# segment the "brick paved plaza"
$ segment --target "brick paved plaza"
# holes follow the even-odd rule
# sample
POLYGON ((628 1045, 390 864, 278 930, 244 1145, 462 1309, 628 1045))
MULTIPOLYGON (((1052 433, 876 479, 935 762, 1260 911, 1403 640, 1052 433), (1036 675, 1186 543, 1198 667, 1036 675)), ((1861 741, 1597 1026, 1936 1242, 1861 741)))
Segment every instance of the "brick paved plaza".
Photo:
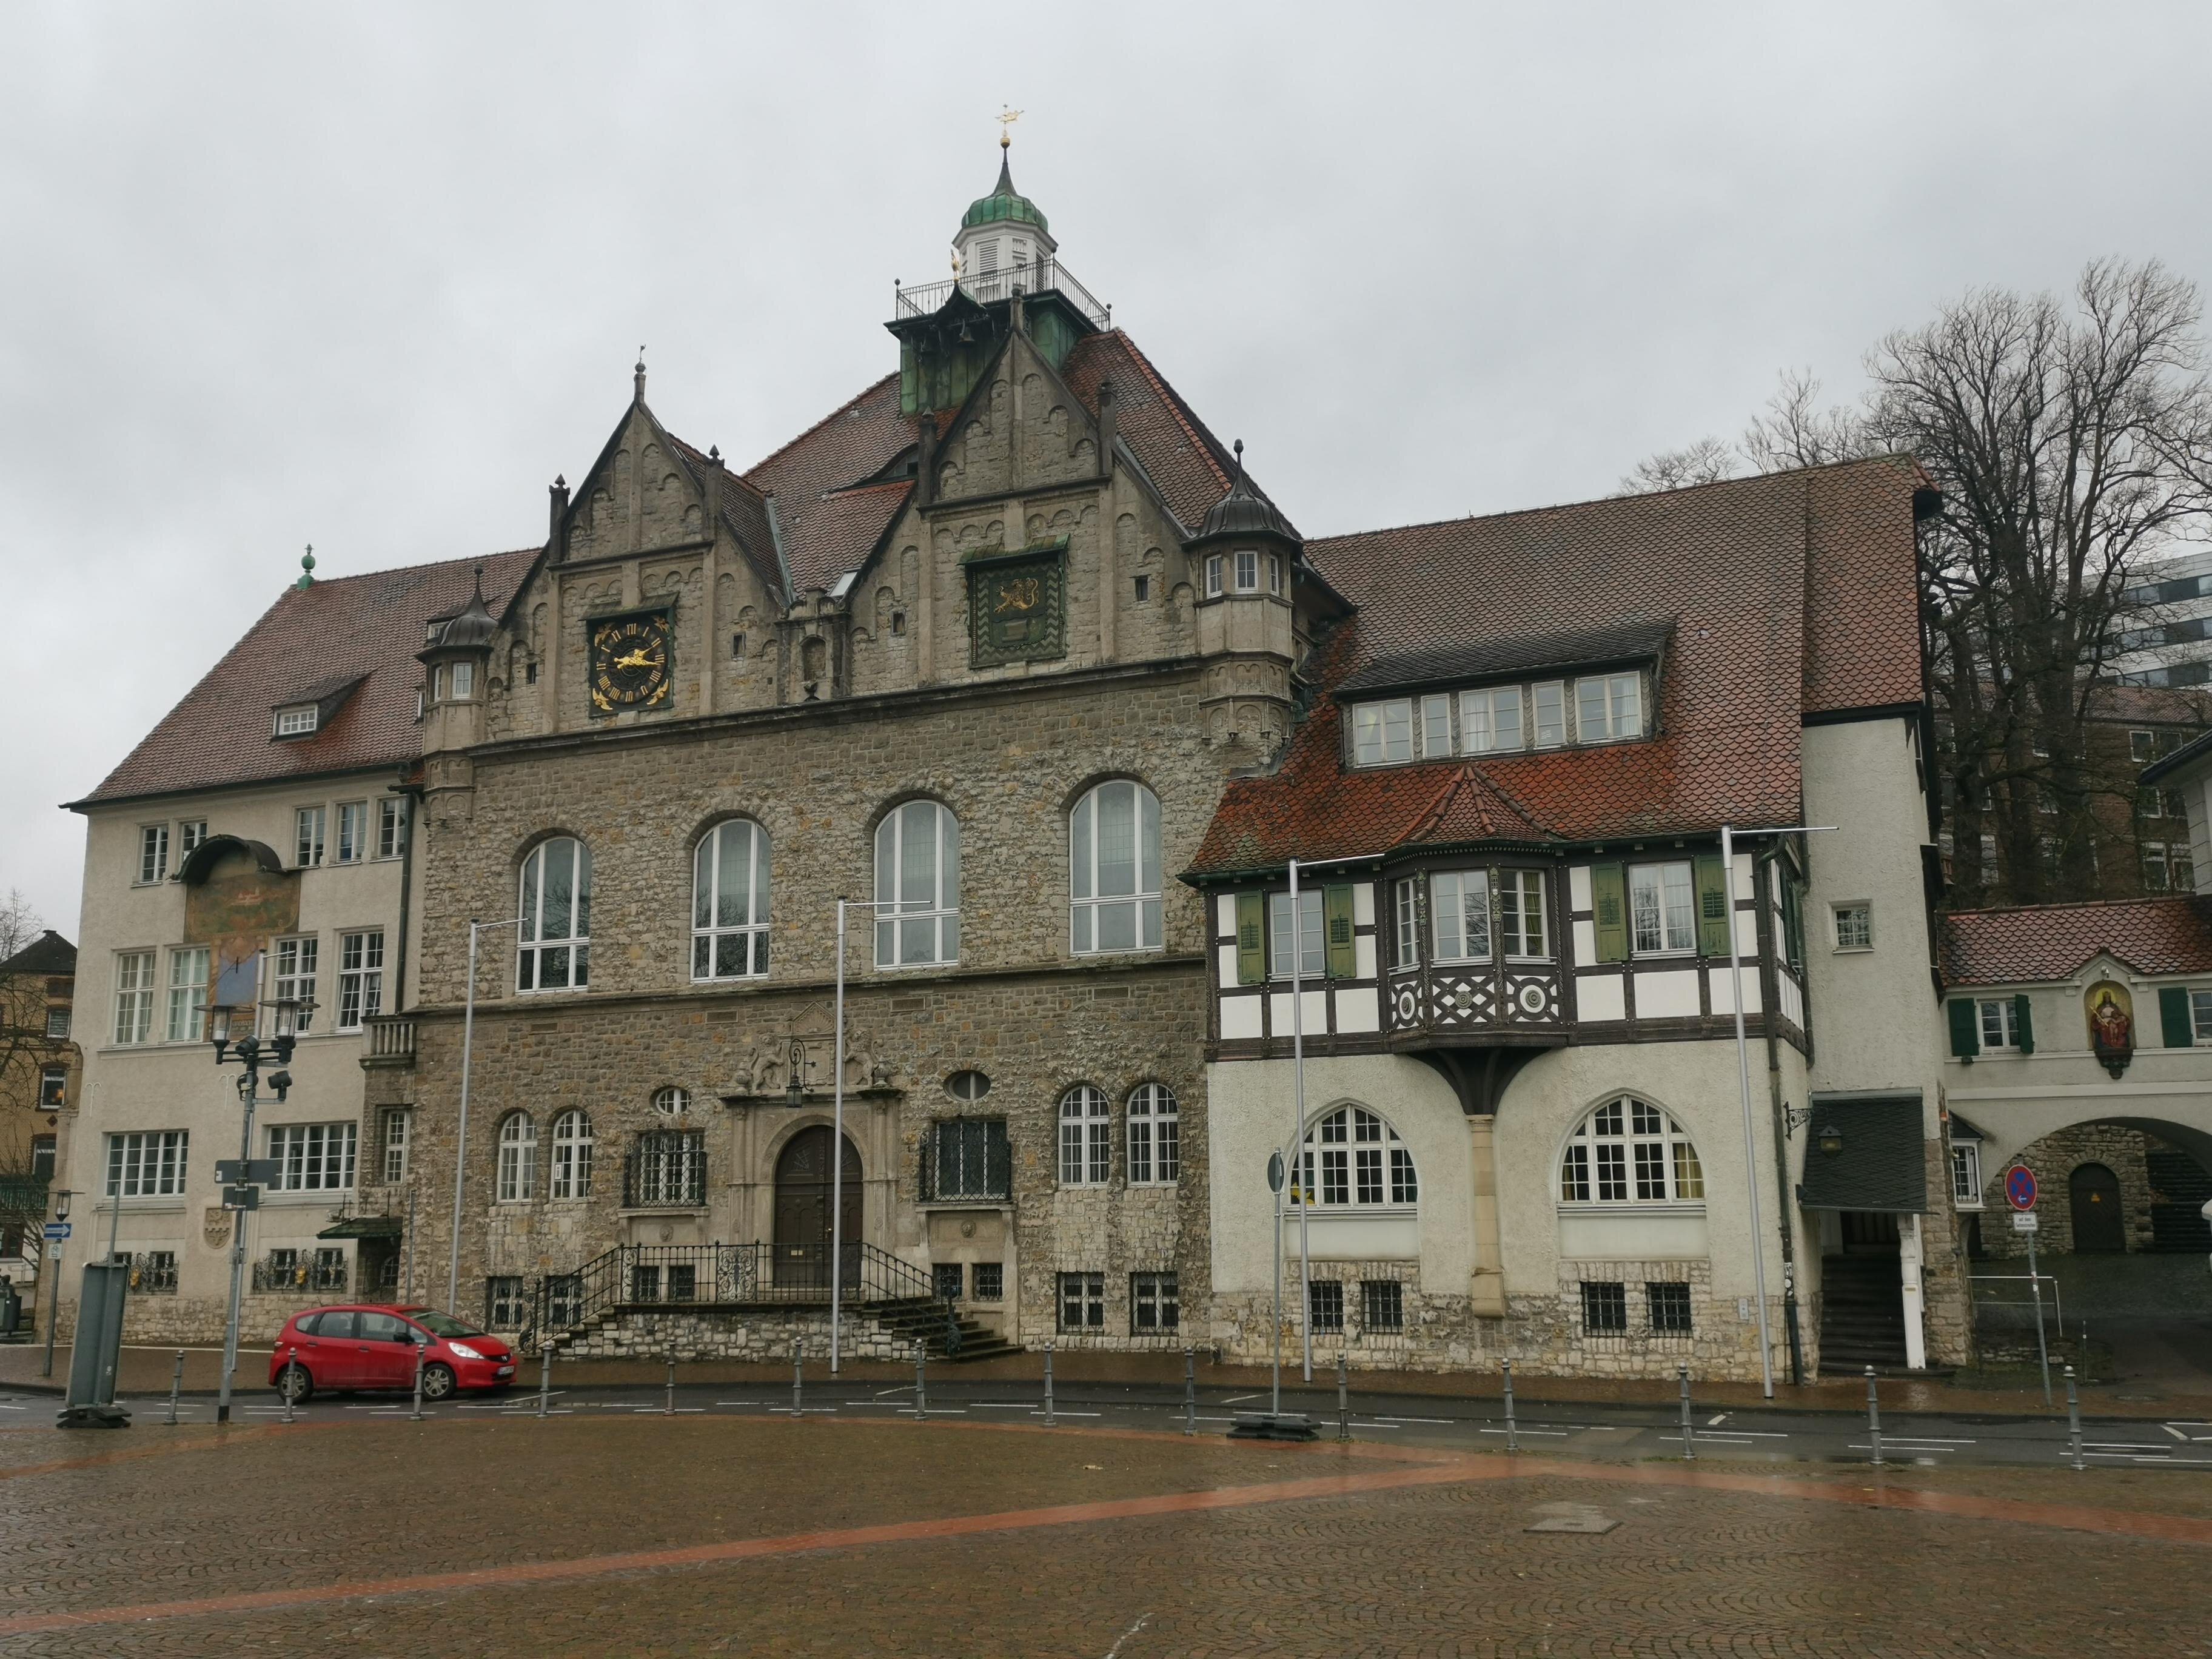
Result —
POLYGON ((1354 1445, 1278 1446, 1082 1427, 614 1414, 137 1429, 107 1437, 26 1426, 0 1431, 0 1528, 6 1559, 0 1655, 291 1653, 406 1654, 1393 1655, 1680 1652, 1884 1654, 2206 1651, 2203 1585, 2212 1559, 2212 1490, 2194 1475, 2142 1470, 1872 1469, 1595 1462, 1354 1445), (1532 1524, 1595 1514, 1611 1531, 1529 1533, 1532 1524))

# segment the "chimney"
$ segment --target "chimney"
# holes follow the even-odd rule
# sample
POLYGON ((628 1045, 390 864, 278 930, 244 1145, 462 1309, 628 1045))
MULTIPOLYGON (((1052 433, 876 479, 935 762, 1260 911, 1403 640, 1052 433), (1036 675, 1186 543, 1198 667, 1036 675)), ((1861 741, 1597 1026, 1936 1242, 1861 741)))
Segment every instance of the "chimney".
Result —
POLYGON ((550 503, 548 544, 558 554, 558 544, 563 523, 570 505, 570 492, 563 477, 556 475, 556 479, 549 489, 550 503))
POLYGON ((1115 447, 1117 428, 1115 404, 1115 386, 1109 379, 1100 384, 1097 393, 1098 413, 1097 417, 1099 447, 1099 473, 1102 478, 1111 479, 1115 469, 1115 447))

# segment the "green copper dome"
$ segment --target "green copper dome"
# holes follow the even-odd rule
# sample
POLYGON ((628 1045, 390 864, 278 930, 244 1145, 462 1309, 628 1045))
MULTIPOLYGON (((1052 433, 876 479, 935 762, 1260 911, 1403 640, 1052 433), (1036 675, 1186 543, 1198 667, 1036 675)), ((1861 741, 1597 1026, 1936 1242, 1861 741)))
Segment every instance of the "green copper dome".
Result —
POLYGON ((1028 198, 1015 191, 1006 158, 1002 155, 1001 172, 992 193, 972 203, 963 217, 963 229, 999 222, 1025 222, 1034 224, 1040 232, 1048 233, 1048 224, 1043 213, 1028 198))

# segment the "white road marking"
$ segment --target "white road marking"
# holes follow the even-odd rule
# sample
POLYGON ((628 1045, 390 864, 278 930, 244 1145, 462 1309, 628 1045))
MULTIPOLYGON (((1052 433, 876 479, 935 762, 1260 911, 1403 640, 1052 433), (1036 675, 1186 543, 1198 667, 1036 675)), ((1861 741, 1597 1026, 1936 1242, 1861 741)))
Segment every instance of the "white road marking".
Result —
POLYGON ((1445 1425, 1452 1423, 1455 1419, 1395 1416, 1374 1418, 1367 1419, 1374 1423, 1445 1425))
MULTIPOLYGON (((1559 1431, 1518 1427, 1513 1431, 1519 1436, 1547 1436, 1553 1437, 1565 1437, 1569 1431, 1562 1430, 1559 1431)), ((1486 1428, 1479 1431, 1486 1434, 1504 1435, 1508 1432, 1504 1428, 1490 1429, 1486 1428)))
POLYGON ((2165 1431, 2177 1441, 2186 1441, 2190 1438, 2171 1425, 2164 1425, 2165 1431))
POLYGON ((1715 1415, 1709 1419, 1707 1426, 1709 1427, 1719 1425, 1729 1416, 1729 1413, 1723 1412, 1715 1415))
POLYGON ((1118 1638, 1103 1659, 1116 1659, 1127 1640, 1143 1628, 1152 1616, 1149 1613, 1141 1616, 1118 1638))
POLYGON ((2094 1449, 2116 1452, 2130 1451, 2145 1451, 2165 1452, 2167 1449, 2155 1443, 2112 1443, 2084 1441, 2085 1449, 2094 1449))
POLYGON ((1263 1397, 1261 1394, 1254 1393, 1223 1400, 1219 1403, 1225 1405, 1231 1405, 1263 1397))

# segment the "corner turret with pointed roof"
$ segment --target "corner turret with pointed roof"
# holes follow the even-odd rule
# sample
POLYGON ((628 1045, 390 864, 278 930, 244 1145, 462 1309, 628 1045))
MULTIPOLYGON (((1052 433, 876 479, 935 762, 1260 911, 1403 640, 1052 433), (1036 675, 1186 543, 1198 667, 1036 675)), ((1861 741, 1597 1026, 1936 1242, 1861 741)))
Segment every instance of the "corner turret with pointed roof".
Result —
POLYGON ((1236 459, 1234 475, 1225 492, 1208 512, 1197 535, 1192 538, 1192 547, 1224 538, 1263 537, 1297 546, 1300 544, 1298 534, 1276 507, 1252 486, 1244 470, 1243 457, 1244 446, 1240 438, 1233 445, 1236 459))
POLYGON ((483 740, 484 713, 494 642, 499 625, 483 593, 483 567, 477 566, 471 599, 458 611, 429 619, 425 627, 426 645, 416 655, 426 669, 421 693, 422 714, 422 747, 426 763, 425 782, 432 792, 469 790, 473 773, 464 751, 483 740))

